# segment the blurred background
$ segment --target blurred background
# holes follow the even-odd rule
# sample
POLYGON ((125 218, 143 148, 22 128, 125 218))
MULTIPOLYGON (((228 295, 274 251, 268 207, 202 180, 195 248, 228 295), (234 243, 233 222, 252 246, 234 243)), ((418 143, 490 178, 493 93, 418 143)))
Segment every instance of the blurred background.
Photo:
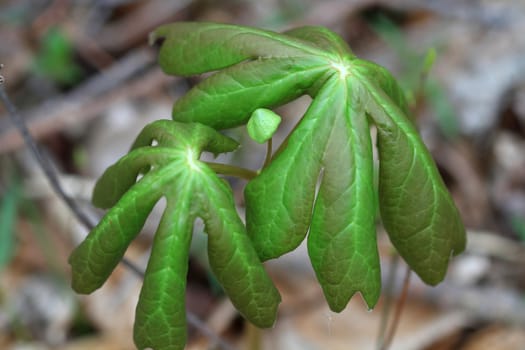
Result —
MULTIPOLYGON (((525 349, 525 35, 525 3, 521 0, 306 0, 141 1, 123 0, 78 1, 5 0, 0 1, 0 58, 2 83, 45 153, 59 172, 63 188, 81 204, 83 209, 95 222, 103 213, 90 207, 90 195, 97 176, 126 152, 143 125, 157 119, 169 118, 172 103, 198 81, 199 77, 186 79, 164 76, 155 63, 156 49, 147 45, 148 33, 160 24, 175 21, 213 21, 255 26, 279 31, 302 25, 323 25, 337 32, 348 42, 357 56, 385 65, 399 79, 411 102, 420 132, 460 210, 469 235, 467 251, 452 261, 446 281, 432 289, 413 276, 405 305, 391 349, 525 349), (424 59, 430 49, 436 52, 435 64, 424 79, 424 59)), ((141 280, 120 265, 103 288, 88 296, 77 296, 70 288, 69 252, 88 234, 52 190, 4 110, 0 105, 0 349, 15 350, 133 349, 132 324, 141 280)), ((387 299, 397 303, 405 269, 397 260, 379 222, 378 231, 384 284, 383 297, 371 313, 357 294, 342 314, 330 313, 313 273, 304 247, 267 265, 283 297, 274 329, 259 331, 243 322, 224 295, 207 269, 203 233, 195 232, 188 279, 187 308, 223 339, 241 349, 375 349, 387 299)), ((226 160, 255 170, 262 164, 265 148, 250 141, 242 127, 230 132, 246 146, 226 160)), ((162 206, 158 206, 139 238, 130 247, 125 255, 143 269, 147 261, 152 237, 162 206)), ((280 141, 309 105, 309 98, 304 97, 277 110, 285 119, 276 140, 280 141)), ((187 349, 219 349, 201 333, 191 327, 187 349)), ((242 192, 245 181, 231 181, 239 204, 239 212, 243 212, 242 192)))

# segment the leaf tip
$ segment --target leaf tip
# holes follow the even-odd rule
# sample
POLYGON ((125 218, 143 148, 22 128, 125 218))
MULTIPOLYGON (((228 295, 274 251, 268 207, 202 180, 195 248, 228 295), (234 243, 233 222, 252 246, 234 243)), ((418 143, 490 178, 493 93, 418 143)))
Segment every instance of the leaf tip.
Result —
POLYGON ((97 286, 92 283, 89 283, 84 273, 82 273, 85 258, 83 255, 83 251, 78 248, 68 257, 68 262, 71 267, 72 271, 71 276, 71 286, 74 291, 79 294, 89 294, 98 288, 97 286))
POLYGON ((353 293, 349 296, 345 298, 327 298, 327 302, 331 311, 338 313, 342 312, 346 308, 348 304, 355 294, 359 294, 366 306, 369 311, 373 310, 377 303, 379 299, 380 294, 380 290, 378 287, 377 290, 372 291, 358 290, 353 293))

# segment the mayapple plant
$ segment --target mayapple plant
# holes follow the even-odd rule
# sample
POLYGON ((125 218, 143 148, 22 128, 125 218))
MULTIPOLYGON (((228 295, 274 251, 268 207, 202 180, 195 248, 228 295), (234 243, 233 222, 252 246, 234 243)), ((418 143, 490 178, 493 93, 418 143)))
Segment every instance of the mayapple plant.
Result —
POLYGON ((161 350, 182 349, 187 339, 184 298, 189 251, 194 221, 198 216, 203 220, 208 238, 208 255, 212 271, 239 312, 256 326, 267 327, 274 325, 280 296, 261 263, 294 250, 306 237, 309 257, 330 308, 337 313, 343 310, 353 295, 360 291, 369 309, 375 306, 380 294, 380 269, 375 227, 376 209, 378 205, 383 224, 393 245, 406 262, 426 284, 435 285, 444 279, 450 257, 465 249, 465 232, 458 212, 429 153, 411 120, 403 92, 391 74, 383 67, 356 57, 340 37, 325 28, 308 26, 281 33, 228 24, 179 22, 162 26, 151 34, 152 42, 162 41, 159 56, 160 67, 169 75, 190 76, 217 70, 173 104, 172 120, 159 120, 145 127, 127 154, 107 170, 97 182, 93 196, 93 205, 110 210, 70 257, 73 274, 73 288, 80 293, 90 293, 102 285, 122 258, 127 247, 139 232, 153 207, 162 196, 166 199, 166 206, 155 236, 136 312, 134 339, 138 349, 150 348, 161 350), (216 154, 234 151, 239 143, 218 131, 247 124, 249 134, 258 142, 269 141, 281 120, 272 110, 303 95, 311 96, 312 102, 300 121, 264 167, 256 172, 227 165, 199 160, 203 150, 216 154), (246 226, 238 215, 230 186, 219 175, 241 175, 249 180, 245 188, 246 226), (374 188, 374 169, 370 128, 373 123, 377 130, 377 147, 380 161, 378 192, 374 188))

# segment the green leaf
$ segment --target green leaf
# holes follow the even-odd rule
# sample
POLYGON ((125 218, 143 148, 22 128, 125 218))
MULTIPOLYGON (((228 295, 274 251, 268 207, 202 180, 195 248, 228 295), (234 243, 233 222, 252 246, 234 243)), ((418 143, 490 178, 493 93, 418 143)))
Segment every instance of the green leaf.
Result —
POLYGON ((172 112, 173 119, 182 122, 198 122, 219 129, 231 128, 246 123, 253 112, 259 108, 274 108, 307 93, 309 88, 326 73, 326 62, 317 58, 308 58, 299 59, 293 57, 289 58, 263 58, 253 61, 249 61, 220 71, 197 85, 175 103, 172 112))
POLYGON ((200 195, 201 205, 203 209, 201 216, 205 224, 205 229, 208 234, 208 252, 209 262, 213 272, 236 308, 240 311, 241 314, 257 326, 262 327, 271 327, 274 323, 280 296, 263 268, 246 232, 245 227, 236 212, 231 189, 222 181, 218 179, 210 169, 206 168, 204 172, 209 173, 208 176, 199 178, 202 191, 200 195))
POLYGON ((141 349, 148 347, 156 349, 174 349, 176 344, 181 344, 177 347, 183 350, 187 336, 186 315, 184 302, 185 298, 186 280, 193 222, 195 217, 191 199, 193 183, 189 182, 182 188, 178 197, 170 200, 167 205, 156 233, 151 252, 151 257, 148 264, 136 311, 134 330, 134 339, 137 346, 141 349))
MULTIPOLYGON (((198 124, 186 124, 174 123, 169 120, 160 120, 146 126, 137 137, 130 150, 151 145, 154 141, 163 146, 185 148, 196 148, 215 153, 215 154, 234 151, 239 144, 233 139, 225 137, 214 137, 217 133, 208 127, 198 124)), ((140 174, 149 171, 148 164, 166 162, 173 159, 173 154, 159 150, 151 149, 146 156, 140 152, 130 153, 131 160, 124 158, 106 170, 95 186, 93 197, 93 204, 100 208, 111 208, 121 197, 136 181, 140 174)))
POLYGON ((172 147, 185 148, 196 148, 200 150, 211 152, 215 154, 230 152, 236 150, 239 145, 237 141, 219 134, 214 130, 202 124, 190 123, 183 124, 179 123, 174 123, 170 120, 159 120, 146 126, 137 137, 131 148, 131 150, 141 147, 151 145, 154 141, 161 145, 172 147))
POLYGON ((378 146, 380 162, 379 187, 381 217, 392 242, 401 255, 424 282, 433 285, 442 281, 446 273, 449 258, 462 252, 465 248, 466 238, 459 214, 426 147, 423 143, 413 125, 398 107, 392 103, 390 98, 370 80, 363 78, 362 83, 369 92, 370 98, 367 109, 378 129, 378 146))
POLYGON ((93 204, 98 207, 106 209, 112 207, 136 182, 137 178, 143 169, 152 165, 162 165, 175 159, 177 159, 177 155, 165 148, 147 149, 139 149, 122 158, 115 164, 111 166, 106 170, 97 183, 94 189, 93 196, 93 204))
POLYGON ((111 209, 70 258, 73 270, 73 287, 80 292, 91 292, 102 284, 122 257, 127 246, 138 233, 152 208, 161 197, 165 197, 167 205, 156 235, 138 306, 135 327, 135 341, 140 348, 149 347, 159 350, 183 349, 186 335, 184 293, 188 254, 194 218, 201 217, 206 226, 210 267, 240 313, 259 327, 273 326, 280 297, 260 261, 278 257, 296 248, 308 234, 308 254, 331 310, 342 311, 355 292, 360 292, 370 309, 379 299, 380 272, 375 229, 375 215, 378 204, 373 184, 373 160, 369 123, 377 126, 379 159, 379 206, 384 225, 395 247, 415 272, 428 284, 436 284, 444 278, 450 257, 465 248, 465 233, 457 210, 430 155, 411 120, 404 93, 390 73, 378 64, 358 59, 343 40, 334 33, 321 27, 301 27, 281 34, 239 26, 208 23, 197 24, 184 22, 161 27, 152 34, 152 40, 163 39, 159 57, 161 68, 170 74, 189 75, 219 70, 199 83, 174 104, 172 116, 175 121, 160 121, 147 126, 137 138, 129 153, 107 170, 96 185, 93 198, 96 205, 111 209), (277 124, 257 126, 257 114, 291 101, 306 93, 312 97, 311 106, 265 168, 258 172, 222 164, 204 163, 198 160, 202 151, 207 150, 216 154, 236 150, 237 143, 215 131, 250 123, 248 127, 256 140, 265 140, 273 134, 277 124), (243 173, 250 180, 245 188, 246 210, 246 229, 237 213, 231 188, 211 170, 230 175, 243 173))
POLYGON ((73 272, 73 288, 80 293, 90 293, 101 286, 121 259, 127 247, 140 230, 153 207, 161 197, 166 197, 167 205, 156 234, 137 309, 135 324, 135 341, 139 348, 151 347, 158 350, 169 349, 183 349, 186 337, 184 298, 188 253, 195 217, 201 217, 206 225, 210 263, 220 283, 242 315, 260 327, 269 327, 275 322, 276 312, 280 297, 251 244, 241 221, 236 211, 231 190, 206 164, 197 159, 204 149, 214 152, 236 149, 237 143, 206 126, 194 124, 182 124, 171 121, 158 121, 146 127, 138 137, 129 153, 106 171, 97 184, 94 193, 101 205, 115 203, 98 225, 71 255, 70 262, 73 272), (137 181, 137 174, 146 168, 144 176, 137 181), (110 199, 106 203, 103 199, 106 190, 110 199), (156 146, 149 146, 154 141, 158 142, 156 146))
POLYGON ((327 53, 320 49, 307 44, 302 40, 273 32, 248 27, 225 24, 209 23, 180 22, 161 26, 150 34, 150 42, 154 42, 160 39, 164 39, 159 55, 159 64, 164 71, 169 74, 184 76, 189 76, 215 70, 222 69, 249 59, 266 58, 284 58, 309 56, 314 57, 326 57, 327 53))
POLYGON ((375 63, 364 60, 357 60, 352 63, 353 71, 359 74, 358 77, 359 80, 366 79, 374 82, 374 84, 388 96, 393 104, 397 106, 406 116, 411 117, 411 115, 408 104, 405 97, 405 94, 400 86, 390 72, 385 68, 375 63))
POLYGON ((316 84, 321 84, 328 67, 334 59, 334 54, 326 50, 327 45, 323 45, 326 41, 335 42, 344 50, 347 46, 331 32, 310 26, 304 31, 295 31, 288 35, 239 26, 209 23, 189 23, 181 22, 160 27, 152 35, 152 40, 164 39, 159 56, 159 63, 166 72, 179 75, 190 75, 225 68, 202 82, 175 103, 172 113, 174 120, 185 122, 196 122, 205 124, 217 129, 231 128, 246 123, 252 113, 258 108, 274 108, 307 93, 316 84), (314 40, 305 40, 305 32, 316 34, 314 40))
POLYGON ((314 45, 323 50, 332 54, 334 58, 342 58, 351 59, 355 57, 352 53, 350 48, 346 42, 339 36, 333 32, 323 27, 317 26, 305 26, 303 27, 295 28, 284 33, 286 35, 301 39, 314 44, 314 45))
POLYGON ((262 261, 280 256, 296 248, 305 237, 310 224, 316 185, 322 166, 321 162, 324 150, 332 129, 333 120, 344 106, 344 85, 339 83, 337 77, 332 77, 324 87, 308 109, 305 115, 289 138, 285 147, 257 177, 248 183, 245 189, 247 230, 262 261))
POLYGON ((247 208, 247 229, 260 258, 264 260, 275 258, 296 248, 310 229, 309 252, 311 261, 332 309, 341 310, 355 291, 360 291, 371 308, 378 298, 379 272, 373 222, 376 205, 372 185, 372 160, 367 118, 378 127, 381 162, 385 163, 380 169, 380 203, 383 219, 394 244, 412 267, 429 283, 434 283, 443 277, 451 250, 461 250, 464 233, 457 211, 442 182, 433 162, 413 126, 402 125, 401 132, 409 142, 405 147, 399 139, 390 149, 385 145, 392 130, 384 128, 384 118, 411 123, 409 110, 403 90, 386 69, 374 63, 356 58, 346 43, 334 33, 321 27, 304 27, 290 30, 282 34, 254 31, 242 27, 207 24, 197 27, 180 24, 158 35, 167 38, 162 47, 159 60, 166 70, 173 69, 179 74, 191 74, 224 68, 200 83, 174 104, 173 117, 177 121, 202 123, 219 130, 247 123, 251 114, 261 108, 273 108, 305 94, 313 96, 312 104, 299 124, 275 154, 270 164, 245 189, 247 208), (424 165, 422 176, 429 179, 441 195, 429 192, 418 201, 432 213, 440 212, 452 215, 450 232, 445 232, 437 227, 435 218, 415 212, 413 197, 418 197, 418 190, 403 189, 396 179, 410 177, 413 170, 406 165, 407 155, 413 154, 424 165), (429 227, 427 231, 420 233, 417 244, 404 242, 400 228, 413 220, 418 218, 418 228, 429 227), (381 94, 384 109, 373 107, 373 94, 381 94), (436 238, 450 243, 438 248, 437 258, 426 258, 437 248, 436 238), (395 211, 388 203, 397 197, 396 205, 402 209, 395 211), (439 272, 429 279, 430 269, 439 272), (320 188, 316 200, 316 185, 320 188))
POLYGON ((247 130, 250 137, 255 141, 259 143, 264 143, 272 138, 278 127, 281 121, 281 117, 272 111, 264 108, 259 108, 253 112, 247 124, 247 130))
MULTIPOLYGON (((169 186, 174 177, 181 173, 177 166, 163 167, 146 175, 135 184, 121 197, 116 205, 110 210, 82 243, 71 255, 69 261, 73 268, 72 285, 74 290, 83 294, 91 293, 102 285, 122 258, 126 249, 142 228, 147 217, 156 203, 162 196, 165 186, 169 186)), ((107 185, 109 174, 115 177, 120 175, 124 178, 128 177, 128 173, 137 168, 133 163, 140 162, 138 167, 142 166, 154 154, 169 150, 146 148, 136 150, 124 157, 106 171, 101 180, 104 188, 112 188, 107 185)), ((158 162, 157 166, 163 166, 162 162, 158 162)), ((180 165, 184 167, 184 163, 179 160, 180 165)), ((172 153, 173 158, 177 155, 172 153)))
POLYGON ((380 284, 379 262, 375 236, 375 202, 372 181, 372 157, 370 136, 362 105, 357 93, 353 99, 353 87, 351 81, 334 74, 322 89, 289 139, 286 147, 261 174, 247 185, 245 192, 247 207, 247 228, 254 245, 262 260, 275 258, 296 248, 304 238, 310 227, 308 243, 309 255, 330 307, 335 311, 341 311, 355 292, 360 290, 369 307, 373 307, 379 298, 380 284), (315 189, 322 170, 319 192, 314 206, 315 189), (352 98, 356 103, 350 104, 352 98))
POLYGON ((375 231, 376 202, 373 181, 373 163, 372 146, 368 122, 364 114, 364 105, 359 86, 347 78, 347 95, 342 114, 334 121, 331 134, 324 152, 322 176, 313 214, 308 240, 309 255, 331 310, 338 312, 343 310, 354 293, 360 291, 369 308, 374 307, 380 295, 381 279, 375 231))

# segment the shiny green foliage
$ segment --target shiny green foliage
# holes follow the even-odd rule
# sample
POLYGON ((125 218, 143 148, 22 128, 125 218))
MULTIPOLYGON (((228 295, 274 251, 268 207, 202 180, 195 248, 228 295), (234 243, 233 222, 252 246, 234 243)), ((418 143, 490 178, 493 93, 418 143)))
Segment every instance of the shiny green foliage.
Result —
POLYGON ((360 292, 370 309, 376 304, 380 293, 380 270, 375 228, 375 215, 378 205, 383 223, 393 244, 405 260, 424 282, 433 285, 444 279, 450 257, 460 253, 465 248, 465 233, 457 210, 430 155, 411 120, 403 92, 387 69, 354 56, 344 41, 331 31, 320 27, 302 27, 281 34, 252 28, 222 24, 181 22, 160 27, 151 36, 151 42, 162 41, 159 57, 160 66, 168 74, 187 76, 216 71, 194 87, 173 105, 173 122, 159 121, 145 128, 128 154, 106 171, 97 184, 93 200, 98 207, 111 208, 96 228, 72 255, 73 285, 78 292, 88 293, 100 287, 120 260, 127 246, 139 231, 153 206, 163 195, 167 202, 155 239, 137 311, 134 338, 140 349, 149 346, 157 350, 180 349, 184 342, 184 289, 189 245, 193 221, 198 216, 204 220, 208 236, 208 252, 212 269, 234 304, 245 317, 260 327, 273 325, 279 296, 260 263, 294 250, 306 237, 311 262, 331 310, 342 311, 355 292, 360 292), (215 131, 246 124, 255 141, 270 139, 278 125, 271 109, 307 94, 312 97, 311 104, 298 124, 266 165, 245 187, 246 229, 238 217, 229 187, 212 170, 221 171, 225 165, 216 166, 199 161, 201 150, 217 153, 233 151, 238 144, 215 131), (379 199, 373 185, 374 171, 370 127, 373 123, 377 129, 377 145, 379 157, 379 199), (266 117, 275 120, 267 125, 266 117))
POLYGON ((122 258, 127 247, 139 232, 153 207, 163 196, 166 200, 166 207, 156 233, 137 308, 135 324, 135 342, 140 349, 148 347, 155 349, 183 349, 186 337, 186 324, 184 298, 188 265, 188 254, 195 217, 202 217, 208 237, 208 255, 212 270, 237 309, 249 320, 260 327, 268 327, 273 325, 280 296, 264 269, 246 234, 245 228, 235 209, 231 189, 205 164, 198 160, 202 150, 218 153, 232 151, 238 147, 236 142, 201 124, 183 124, 162 119, 147 126, 137 138, 130 152, 107 170, 98 181, 94 191, 93 203, 102 208, 111 208, 103 219, 72 254, 69 260, 73 270, 73 288, 80 293, 90 293, 102 285, 122 258))

